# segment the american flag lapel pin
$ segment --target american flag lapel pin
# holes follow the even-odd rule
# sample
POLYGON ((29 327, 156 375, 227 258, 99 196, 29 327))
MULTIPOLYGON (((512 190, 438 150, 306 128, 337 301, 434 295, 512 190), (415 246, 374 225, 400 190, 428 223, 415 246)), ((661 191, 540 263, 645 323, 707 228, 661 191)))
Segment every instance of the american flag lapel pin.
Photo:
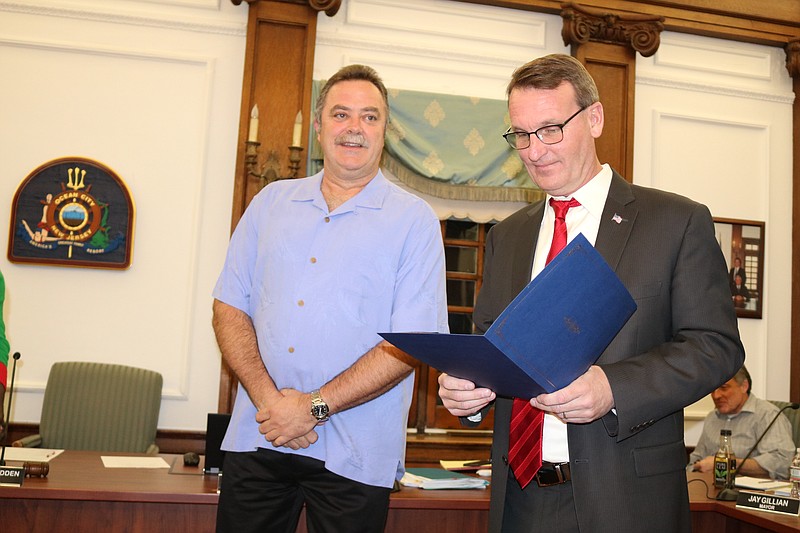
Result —
POLYGON ((612 219, 615 223, 619 224, 624 220, 619 214, 615 213, 612 219))

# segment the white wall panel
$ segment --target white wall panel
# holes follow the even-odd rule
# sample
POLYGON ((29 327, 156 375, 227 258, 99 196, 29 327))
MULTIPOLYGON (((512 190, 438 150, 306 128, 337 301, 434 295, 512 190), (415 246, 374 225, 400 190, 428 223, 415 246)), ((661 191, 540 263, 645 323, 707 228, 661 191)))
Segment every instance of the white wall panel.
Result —
POLYGON ((228 0, 224 2, 220 0, 15 0, 0 0, 0 18, 3 12, 24 14, 50 18, 54 20, 41 19, 43 24, 58 21, 65 23, 70 19, 80 21, 80 24, 90 21, 127 25, 143 28, 159 28, 217 34, 245 36, 245 28, 241 15, 246 14, 247 6, 235 6, 228 0))
POLYGON ((739 218, 748 218, 765 211, 769 176, 768 146, 769 138, 767 124, 749 124, 734 120, 726 120, 725 115, 712 115, 699 110, 693 115, 673 113, 657 109, 653 110, 652 176, 651 186, 683 194, 705 203, 719 216, 722 211, 739 214, 739 218), (729 194, 723 193, 720 188, 731 190, 729 194))
POLYGON ((331 18, 321 15, 318 22, 317 49, 314 71, 314 79, 325 79, 342 66, 353 63, 364 63, 376 68, 388 87, 499 99, 505 99, 505 87, 514 69, 534 57, 553 52, 568 52, 560 37, 561 17, 492 7, 432 0, 344 0, 342 8, 345 16, 331 18))
MULTIPOLYGON (((165 376, 159 428, 204 429, 206 412, 216 411, 220 358, 210 325, 211 290, 224 258, 229 232, 247 8, 234 9, 204 0, 162 3, 115 0, 98 7, 95 2, 0 2, 0 67, 6 83, 0 84, 0 159, 6 162, 6 177, 0 181, 0 194, 8 208, 18 184, 38 165, 61 156, 82 156, 97 160, 114 169, 129 188, 135 203, 136 215, 132 267, 124 271, 10 264, 3 256, 0 266, 7 280, 6 320, 11 349, 22 353, 11 420, 38 421, 45 382, 52 362, 63 360, 105 361, 151 368, 165 376)), ((0 248, 7 248, 7 233, 0 231, 0 248)))
MULTIPOLYGON (((708 205, 715 217, 765 221, 764 307, 762 319, 739 318, 739 326, 747 357, 746 362, 753 377, 753 390, 758 396, 776 399, 788 399, 790 338, 791 226, 792 83, 785 66, 785 54, 780 49, 693 36, 664 33, 659 51, 652 58, 637 58, 634 182, 683 194, 708 205)), ((707 398, 686 410, 689 417, 700 417, 714 406, 707 398)), ((700 430, 690 420, 686 443, 694 444, 700 430)))
MULTIPOLYGON (((21 350, 44 354, 52 361, 69 356, 103 361, 111 348, 126 359, 163 372, 166 397, 185 397, 188 336, 186 308, 194 275, 200 195, 203 183, 203 153, 212 65, 208 60, 172 57, 143 57, 140 53, 0 41, 0 68, 17 82, 0 87, 0 100, 19 104, 7 111, 16 128, 3 130, 0 139, 5 159, 11 159, 21 143, 35 149, 41 161, 30 161, 34 166, 57 157, 79 155, 94 158, 114 169, 128 185, 137 207, 132 267, 126 272, 97 277, 97 272, 68 269, 62 278, 74 294, 63 299, 57 294, 52 311, 59 316, 76 304, 87 313, 61 324, 74 334, 60 336, 36 335, 21 350), (133 303, 151 290, 157 295, 170 295, 159 302, 159 309, 174 319, 164 320, 156 313, 144 313, 133 303), (115 317, 109 327, 75 327, 94 313, 115 317), (85 277, 77 288, 72 284, 85 277)), ((14 287, 14 315, 9 318, 9 332, 21 330, 17 317, 34 315, 41 304, 40 289, 53 290, 48 282, 14 287)), ((20 374, 20 386, 26 386, 26 374, 20 374)), ((24 269, 35 276, 36 266, 24 269)), ((27 173, 21 168, 20 182, 27 173)))
POLYGON ((418 44, 424 43, 429 36, 437 46, 441 46, 444 39, 452 39, 456 45, 466 39, 484 43, 496 43, 508 46, 518 46, 524 42, 539 48, 545 47, 545 23, 535 16, 522 16, 511 10, 497 9, 480 6, 466 6, 454 10, 452 4, 427 0, 408 0, 402 3, 389 0, 350 0, 346 5, 346 21, 348 26, 360 26, 391 31, 414 33, 418 44))

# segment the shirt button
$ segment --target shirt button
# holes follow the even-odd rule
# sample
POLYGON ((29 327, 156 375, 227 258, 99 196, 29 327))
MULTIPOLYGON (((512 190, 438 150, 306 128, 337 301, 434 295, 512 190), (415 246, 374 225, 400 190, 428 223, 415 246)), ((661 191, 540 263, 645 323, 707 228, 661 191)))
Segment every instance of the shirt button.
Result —
POLYGON ((330 221, 330 217, 325 217, 324 220, 327 223, 331 222, 330 221))
POLYGON ((318 261, 317 260, 315 257, 311 257, 310 260, 311 263, 314 264, 318 261))
POLYGON ((288 350, 289 353, 294 353, 295 350, 294 347, 289 347, 288 350))
POLYGON ((304 306, 304 301, 302 300, 298 300, 297 304, 301 307, 304 306))

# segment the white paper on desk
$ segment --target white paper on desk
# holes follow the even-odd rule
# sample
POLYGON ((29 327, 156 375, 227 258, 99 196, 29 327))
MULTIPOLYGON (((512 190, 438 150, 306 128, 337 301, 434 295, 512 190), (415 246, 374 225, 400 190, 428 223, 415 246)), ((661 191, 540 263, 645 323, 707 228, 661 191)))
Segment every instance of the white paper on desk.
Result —
POLYGON ((48 462, 61 454, 65 450, 37 448, 15 447, 6 447, 4 456, 5 460, 26 462, 48 462))
POLYGON ((422 476, 416 475, 406 471, 400 481, 401 485, 425 489, 485 489, 488 485, 488 481, 479 478, 469 477, 451 478, 433 479, 422 476))
POLYGON ((169 468, 169 464, 161 457, 147 457, 125 456, 101 456, 103 463, 106 468, 169 468))
POLYGON ((784 489, 791 486, 787 480, 776 480, 743 476, 737 476, 735 480, 735 487, 759 490, 769 490, 784 489))

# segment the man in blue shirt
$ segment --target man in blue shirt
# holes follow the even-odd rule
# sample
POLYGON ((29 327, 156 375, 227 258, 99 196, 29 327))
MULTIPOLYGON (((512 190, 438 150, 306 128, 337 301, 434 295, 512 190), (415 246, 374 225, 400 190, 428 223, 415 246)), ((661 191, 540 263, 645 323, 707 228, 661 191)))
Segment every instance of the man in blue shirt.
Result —
POLYGON ((403 470, 407 417, 413 390, 413 360, 380 338, 378 332, 405 331, 447 331, 444 255, 439 222, 427 203, 389 183, 379 168, 389 110, 387 92, 376 72, 367 66, 346 66, 327 81, 318 99, 314 124, 324 155, 324 171, 312 177, 274 182, 254 197, 232 236, 225 264, 214 291, 214 328, 223 357, 240 381, 231 421, 222 446, 226 453, 217 524, 218 531, 251 531, 294 532, 304 504, 310 531, 383 532, 391 487, 403 470))

